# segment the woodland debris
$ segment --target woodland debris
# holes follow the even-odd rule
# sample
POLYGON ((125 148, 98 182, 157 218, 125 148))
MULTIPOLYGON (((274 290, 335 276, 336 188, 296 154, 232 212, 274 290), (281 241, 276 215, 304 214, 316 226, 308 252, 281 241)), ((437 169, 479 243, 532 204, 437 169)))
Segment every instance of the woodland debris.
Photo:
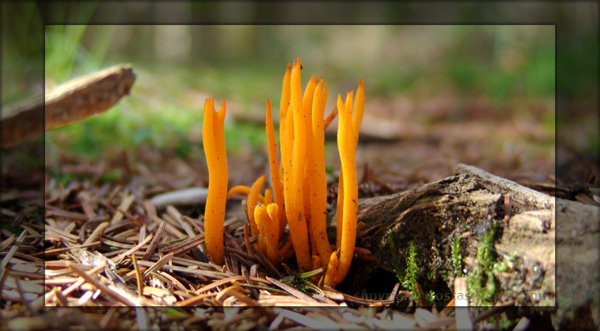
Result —
POLYGON ((169 205, 178 206, 188 206, 199 205, 205 203, 208 192, 207 188, 190 188, 186 189, 168 192, 156 195, 149 200, 157 209, 161 209, 165 208, 169 205))
POLYGON ((53 90, 46 93, 45 97, 37 96, 14 105, 2 107, 0 122, 1 141, 0 145, 4 148, 14 145, 25 139, 34 137, 53 128, 70 124, 81 121, 95 114, 102 113, 114 105, 124 96, 129 94, 135 80, 135 75, 130 65, 117 65, 106 69, 76 78, 58 86, 53 90))
MULTIPOLYGON (((355 282, 362 281, 379 268, 392 272, 405 269, 406 246, 411 242, 416 246, 420 270, 454 270, 450 263, 453 258, 449 245, 456 240, 462 240, 461 248, 466 270, 472 274, 478 265, 477 251, 485 233, 492 231, 494 224, 500 229, 490 253, 498 256, 496 264, 504 261, 501 268, 515 269, 519 272, 506 272, 497 274, 499 301, 518 300, 520 305, 555 305, 555 249, 554 238, 556 213, 564 212, 555 208, 554 198, 527 188, 509 180, 495 176, 480 169, 462 164, 457 166, 457 175, 414 189, 386 196, 362 200, 359 204, 359 221, 366 223, 357 238, 357 245, 366 248, 379 258, 379 263, 366 262, 356 267, 355 282), (392 239, 398 252, 390 253, 392 239), (542 274, 545 282, 536 281, 542 274), (522 275, 517 280, 514 275, 522 275)), ((430 282, 444 281, 449 288, 453 288, 453 279, 462 275, 452 271, 447 278, 437 275, 430 282)))
MULTIPOLYGON (((159 217, 146 196, 137 196, 124 215, 119 207, 121 199, 108 199, 107 196, 122 197, 123 188, 113 188, 109 186, 98 192, 90 190, 102 203, 89 204, 95 214, 102 217, 92 220, 81 211, 82 207, 76 193, 48 202, 45 226, 40 226, 32 216, 23 225, 32 230, 25 230, 18 246, 18 236, 3 230, 0 250, 5 256, 15 247, 12 257, 6 264, 7 281, 2 296, 12 308, 29 305, 33 311, 43 314, 53 310, 44 307, 65 305, 108 306, 129 305, 134 302, 149 306, 165 304, 178 307, 165 318, 165 310, 144 308, 143 324, 164 326, 165 320, 172 325, 180 322, 190 326, 206 326, 208 322, 233 328, 246 326, 287 328, 317 324, 353 328, 369 328, 400 325, 410 328, 439 328, 470 325, 469 315, 463 320, 457 320, 462 311, 467 312, 475 307, 445 307, 440 314, 434 309, 427 313, 419 309, 419 316, 399 312, 397 307, 404 307, 410 295, 395 279, 377 300, 364 297, 350 290, 352 284, 342 284, 339 290, 323 290, 324 297, 296 283, 286 283, 288 291, 276 285, 296 276, 278 266, 267 266, 261 258, 244 253, 244 223, 234 218, 226 220, 226 266, 219 266, 205 261, 201 244, 204 239, 201 221, 185 216, 186 212, 171 208, 159 217), (85 266, 64 251, 86 250, 118 263, 118 268, 85 266), (242 309, 225 320, 221 305, 237 306, 254 305, 259 307, 242 309), (92 235, 95 229, 118 213, 123 215, 121 220, 92 235), (314 306, 335 306, 353 306, 343 313, 333 310, 314 310, 314 306), (104 274, 109 269, 125 282, 119 283, 104 274), (21 265, 27 264, 37 268, 24 274, 21 265), (97 237, 89 246, 82 243, 89 237, 97 237), (52 254, 32 255, 48 249, 52 254), (20 278, 20 292, 13 278, 20 278), (276 310, 275 306, 296 307, 276 310), (297 314, 282 313, 285 309, 297 314), (30 255, 44 258, 26 258, 30 255)), ((489 221, 495 221, 502 230, 494 245, 499 256, 509 256, 513 248, 528 259, 520 269, 527 279, 534 276, 536 263, 548 260, 544 254, 533 254, 516 250, 524 240, 539 239, 535 244, 552 250, 551 240, 557 219, 564 212, 579 218, 583 215, 595 216, 596 207, 558 200, 554 208, 522 203, 509 191, 488 191, 482 178, 473 173, 453 176, 417 189, 360 201, 359 218, 366 225, 359 230, 358 247, 370 250, 389 271, 393 273, 392 260, 383 255, 390 249, 375 250, 365 243, 378 236, 385 241, 385 233, 390 225, 399 248, 403 249, 403 242, 424 239, 427 244, 417 250, 426 267, 434 266, 440 261, 432 259, 434 252, 442 261, 450 256, 445 250, 456 237, 462 238, 466 269, 472 268, 481 234, 489 230, 489 221), (444 215, 457 216, 452 222, 445 222, 444 215), (521 235, 512 240, 508 234, 521 235), (429 238, 418 233, 431 233, 429 238), (383 222, 393 216, 395 221, 383 222)), ((109 327, 116 327, 135 319, 139 309, 108 310, 105 318, 99 313, 86 316, 109 327)), ((563 225, 578 233, 575 237, 567 238, 561 233, 555 234, 577 250, 579 241, 586 242, 585 234, 598 228, 592 219, 563 225)), ((551 263, 542 264, 537 267, 545 273, 540 279, 551 284, 554 276, 549 270, 551 263)), ((350 281, 358 277, 365 265, 353 263, 350 281)), ((53 326, 64 329, 66 320, 51 314, 53 326)), ((500 273, 498 286, 504 288, 512 279, 500 273)), ((432 287, 422 277, 418 278, 425 291, 432 287)), ((581 269, 579 257, 571 263, 581 269)), ((455 280, 449 278, 449 288, 454 289, 455 280)), ((507 307, 493 311, 499 316, 507 307)), ((357 263, 366 263, 372 260, 356 259, 357 263)), ((513 302, 505 299, 499 305, 513 302)), ((462 302, 456 296, 455 305, 462 302)), ((474 314, 478 319, 486 315, 474 314)), ((509 268, 520 268, 517 263, 509 268)), ((79 320, 73 325, 84 325, 79 320)), ((551 298, 552 292, 543 292, 551 298)))

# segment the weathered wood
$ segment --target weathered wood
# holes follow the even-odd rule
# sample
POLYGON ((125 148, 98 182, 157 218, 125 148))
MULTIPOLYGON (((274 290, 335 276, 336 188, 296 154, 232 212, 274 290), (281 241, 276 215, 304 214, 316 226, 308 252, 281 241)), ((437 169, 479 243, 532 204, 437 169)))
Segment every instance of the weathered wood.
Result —
POLYGON ((530 189, 512 181, 496 176, 475 167, 459 164, 455 175, 419 188, 386 196, 360 200, 358 220, 366 223, 357 236, 357 245, 370 250, 379 261, 357 261, 352 268, 353 274, 345 285, 349 287, 359 286, 381 270, 391 273, 398 267, 403 271, 409 241, 414 243, 418 251, 419 281, 422 288, 450 293, 456 277, 467 277, 477 266, 477 250, 481 243, 482 235, 490 230, 492 223, 497 223, 497 234, 493 249, 498 261, 504 261, 508 269, 493 273, 498 286, 496 302, 513 302, 517 305, 532 306, 554 306, 558 303, 565 308, 555 325, 566 325, 563 318, 574 318, 574 311, 583 308, 585 312, 598 307, 598 270, 593 266, 598 260, 598 242, 600 230, 599 207, 556 198, 530 189), (452 267, 452 245, 457 237, 461 238, 465 274, 458 275, 452 267), (556 273, 556 260, 561 261, 561 268, 567 268, 565 272, 556 273), (392 254, 390 244, 392 236, 397 250, 392 254), (562 230, 555 235, 557 218, 562 230), (590 285, 580 287, 581 280, 590 285), (557 277, 560 285, 557 293, 557 277), (555 243, 559 245, 558 254, 555 243))
POLYGON ((129 94, 135 79, 135 75, 130 65, 118 65, 97 72, 76 78, 60 85, 52 91, 46 94, 45 98, 38 96, 14 105, 3 107, 0 120, 1 136, 1 144, 3 148, 12 146, 28 138, 34 137, 48 130, 80 121, 91 116, 105 111, 114 105, 124 96, 129 94))
POLYGON ((555 198, 546 194, 530 189, 510 180, 493 175, 481 169, 471 166, 463 164, 457 164, 455 171, 456 175, 465 174, 478 178, 481 184, 487 189, 493 192, 508 193, 511 195, 512 202, 521 206, 541 209, 545 208, 550 209, 554 209, 555 203, 555 198))
POLYGON ((189 188, 186 189, 168 192, 157 195, 150 199, 150 202, 158 209, 166 208, 169 205, 178 206, 182 206, 197 205, 205 203, 208 193, 208 189, 204 188, 189 188))
MULTIPOLYGON (((554 322, 555 326, 564 328, 573 325, 580 325, 581 320, 592 320, 596 326, 600 326, 600 270, 598 266, 600 259, 600 208, 594 205, 556 198, 526 188, 515 186, 505 179, 494 176, 477 168, 458 164, 456 172, 472 175, 480 179, 482 185, 511 193, 513 200, 523 204, 533 203, 534 207, 546 207, 550 210, 527 211, 510 218, 510 226, 502 239, 519 234, 522 242, 501 240, 498 249, 516 252, 542 264, 546 261, 555 261, 558 266, 556 270, 556 289, 558 309, 554 322), (554 238, 554 231, 547 231, 556 227, 560 229, 554 238), (537 235, 545 231, 546 236, 537 235)), ((545 280, 552 281, 545 276, 545 280)), ((548 265, 544 268, 553 267, 548 265)))

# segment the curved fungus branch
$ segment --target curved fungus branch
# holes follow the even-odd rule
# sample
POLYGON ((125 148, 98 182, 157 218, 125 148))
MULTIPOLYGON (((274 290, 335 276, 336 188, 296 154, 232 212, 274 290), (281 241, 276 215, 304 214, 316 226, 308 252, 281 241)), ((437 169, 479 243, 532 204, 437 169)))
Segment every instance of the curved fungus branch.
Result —
POLYGON ((252 185, 249 192, 247 202, 247 214, 251 229, 251 235, 254 236, 258 235, 258 227, 256 221, 254 217, 254 211, 256 204, 257 206, 258 197, 266 179, 266 175, 263 175, 257 179, 252 185))
POLYGON ((223 264, 223 254, 224 250, 223 237, 223 227, 225 215, 225 208, 227 197, 228 174, 224 135, 224 120, 226 112, 226 106, 225 101, 217 114, 214 107, 214 100, 210 98, 205 100, 204 108, 203 131, 203 145, 208 166, 209 178, 208 193, 205 208, 204 218, 205 226, 205 237, 206 251, 209 257, 217 264, 223 264))
POLYGON ((324 129, 327 129, 329 126, 333 121, 337 115, 338 113, 338 109, 336 105, 330 112, 330 113, 324 122, 324 129))
MULTIPOLYGON (((231 199, 232 196, 237 194, 244 195, 248 196, 251 188, 245 185, 239 185, 232 187, 229 191, 227 195, 227 200, 231 199)), ((262 194, 258 194, 258 201, 264 204, 265 198, 262 194)))

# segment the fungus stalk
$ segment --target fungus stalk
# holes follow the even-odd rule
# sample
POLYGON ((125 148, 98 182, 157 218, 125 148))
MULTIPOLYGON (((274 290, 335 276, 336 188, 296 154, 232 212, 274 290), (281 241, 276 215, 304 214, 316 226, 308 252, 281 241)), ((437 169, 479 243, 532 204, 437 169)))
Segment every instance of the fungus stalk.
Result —
MULTIPOLYGON (((283 191, 283 185, 281 177, 277 153, 277 148, 273 123, 271 105, 270 99, 267 99, 266 124, 265 122, 268 148, 268 153, 269 163, 274 200, 277 205, 283 208, 284 204, 283 191)), ((283 234, 286 220, 283 215, 282 219, 278 221, 278 225, 277 223, 279 233, 278 236, 283 234)))
POLYGON ((284 191, 286 203, 286 215, 290 230, 290 235, 300 271, 308 271, 312 267, 306 219, 304 214, 303 189, 302 185, 304 180, 304 166, 305 162, 307 141, 306 136, 306 131, 307 115, 304 111, 302 100, 302 95, 300 71, 300 60, 298 59, 294 64, 291 75, 290 90, 291 109, 292 114, 287 113, 286 117, 293 116, 293 127, 286 126, 285 131, 291 131, 292 129, 294 134, 291 155, 291 160, 288 160, 288 174, 285 175, 290 177, 287 187, 284 187, 284 191))
POLYGON ((353 92, 349 92, 346 97, 346 101, 344 104, 340 95, 338 95, 337 105, 339 113, 338 136, 337 134, 339 152, 342 166, 341 168, 342 188, 339 189, 343 192, 341 215, 338 214, 338 228, 341 224, 341 237, 337 249, 331 256, 325 279, 325 283, 335 287, 339 283, 345 278, 349 270, 354 252, 356 239, 358 199, 358 193, 356 169, 356 161, 355 157, 358 140, 358 135, 362 119, 364 108, 364 85, 362 81, 359 81, 359 86, 356 97, 356 103, 352 107, 353 96, 353 92))
POLYGON ((325 120, 323 119, 325 106, 327 99, 327 84, 323 87, 323 82, 321 78, 314 92, 312 107, 311 146, 312 154, 310 160, 310 165, 308 173, 310 178, 310 212, 311 216, 310 225, 310 232, 311 242, 314 242, 318 252, 321 266, 327 266, 331 252, 331 248, 328 239, 326 230, 327 198, 327 188, 325 162, 324 137, 325 120))
POLYGON ((205 208, 204 218, 205 226, 205 239, 206 251, 209 257, 217 264, 223 264, 223 254, 224 250, 223 239, 223 229, 225 214, 225 207, 227 198, 228 170, 224 136, 224 120, 226 112, 226 105, 224 101, 218 113, 215 111, 213 98, 208 98, 204 104, 203 135, 203 145, 208 167, 209 177, 208 193, 205 208))
POLYGON ((279 206, 275 203, 271 203, 267 205, 266 210, 267 221, 265 225, 266 239, 266 252, 267 257, 271 262, 275 264, 280 262, 279 247, 279 206))
POLYGON ((254 210, 256 205, 259 198, 261 188, 264 184, 267 175, 263 175, 256 180, 251 187, 248 195, 247 206, 247 213, 249 221, 251 228, 251 232, 252 236, 258 236, 258 227, 257 222, 254 217, 254 210))

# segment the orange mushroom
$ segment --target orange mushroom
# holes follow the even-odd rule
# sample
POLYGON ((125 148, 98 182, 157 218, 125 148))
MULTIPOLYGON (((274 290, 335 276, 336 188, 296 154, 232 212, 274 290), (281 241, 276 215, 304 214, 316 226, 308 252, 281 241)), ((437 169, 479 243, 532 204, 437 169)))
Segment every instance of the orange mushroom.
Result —
POLYGON ((254 217, 254 210, 257 203, 258 197, 261 189, 264 184, 267 175, 263 175, 257 179, 253 184, 250 189, 248 196, 247 205, 247 213, 249 221, 251 228, 251 232, 252 236, 258 235, 258 227, 254 217))
POLYGON ((282 94, 280 106, 280 114, 279 127, 280 143, 281 165, 280 165, 283 188, 284 202, 280 206, 283 210, 279 211, 280 216, 279 231, 280 236, 283 236, 288 214, 291 210, 289 206, 289 202, 291 198, 292 178, 292 168, 293 130, 293 115, 291 114, 291 65, 288 63, 287 69, 283 79, 282 94))
MULTIPOLYGON (((303 162, 304 162, 302 187, 303 195, 303 207, 304 214, 308 227, 310 228, 311 215, 310 208, 311 201, 310 200, 310 170, 312 155, 312 131, 311 126, 312 120, 311 115, 314 96, 314 91, 316 87, 316 81, 313 76, 309 81, 305 90, 302 104, 303 112, 303 118, 305 126, 304 136, 305 134, 306 153, 303 162)), ((311 240, 311 247, 314 245, 311 240)))
POLYGON ((272 198, 273 200, 271 190, 267 189, 265 189, 264 197, 264 201, 263 204, 267 205, 273 203, 272 198))
MULTIPOLYGON (((260 252, 267 256, 267 257, 274 265, 280 261, 279 250, 279 230, 278 207, 276 203, 267 202, 267 203, 254 206, 254 219, 257 225, 258 230, 257 241, 257 247, 260 252)), ((265 191, 265 200, 270 202, 271 198, 270 189, 265 191)))
MULTIPOLYGON (((288 64, 283 82, 279 124, 280 146, 280 163, 278 158, 271 104, 268 98, 265 122, 272 190, 266 188, 264 196, 260 194, 266 175, 259 177, 251 187, 240 185, 231 189, 227 195, 226 182, 224 196, 228 199, 235 194, 247 194, 246 212, 252 233, 257 239, 257 247, 273 264, 278 263, 294 249, 300 271, 306 271, 312 268, 327 266, 325 282, 333 287, 343 280, 349 269, 354 251, 357 227, 356 220, 358 198, 355 154, 358 140, 358 133, 364 109, 364 86, 360 79, 354 106, 353 101, 354 92, 349 92, 344 103, 339 95, 337 105, 325 119, 324 114, 327 97, 327 85, 311 76, 303 93, 301 83, 301 66, 299 57, 292 64, 288 64), (325 168, 324 131, 339 112, 338 147, 342 165, 340 171, 337 214, 338 219, 337 248, 333 253, 326 234, 326 206, 327 186, 325 168), (290 231, 289 241, 280 242, 287 223, 290 231)), ((207 137, 204 142, 210 171, 217 168, 216 160, 224 153, 224 144, 207 137)), ((223 121, 225 110, 205 122, 206 132, 213 130, 217 136, 222 135, 223 126, 211 129, 217 119, 223 121)), ((211 182, 217 182, 223 172, 215 170, 211 182)), ((207 238, 207 253, 210 246, 207 238)), ((222 246, 222 224, 221 220, 221 242, 222 246)))
MULTIPOLYGON (((353 106, 354 91, 349 92, 344 103, 338 94, 337 104, 325 119, 324 112, 327 99, 327 86, 321 79, 310 78, 303 93, 301 83, 301 65, 299 58, 289 65, 284 76, 281 95, 279 127, 280 145, 280 162, 278 156, 270 101, 268 98, 265 122, 272 189, 266 189, 264 195, 260 194, 267 175, 260 176, 251 186, 238 185, 227 191, 228 176, 224 137, 224 122, 226 107, 224 102, 218 114, 214 108, 214 99, 207 99, 204 106, 203 143, 209 171, 209 191, 206 204, 205 219, 206 254, 216 263, 223 264, 223 228, 226 200, 235 194, 247 195, 246 212, 252 233, 257 239, 256 248, 275 265, 294 251, 300 271, 326 266, 325 283, 334 286, 341 282, 349 270, 355 248, 357 225, 356 221, 358 197, 355 155, 364 108, 364 84, 360 79, 355 101, 353 106), (324 131, 339 112, 338 147, 342 165, 340 170, 337 215, 338 223, 336 249, 333 253, 326 234, 326 214, 327 186, 325 168, 324 131), (290 227, 290 240, 281 243, 286 223, 290 227)), ((247 226, 245 232, 247 246, 249 247, 247 226)))
POLYGON ((327 186, 325 165, 324 134, 325 120, 323 119, 327 96, 327 84, 323 87, 323 81, 320 80, 314 92, 312 105, 311 132, 311 153, 309 171, 306 172, 310 178, 309 184, 310 190, 310 235, 311 243, 314 242, 320 259, 320 266, 327 266, 331 252, 331 247, 327 238, 326 225, 327 186))
MULTIPOLYGON (((239 185, 232 187, 229 191, 227 195, 227 200, 231 199, 232 196, 235 195, 239 194, 248 196, 249 193, 251 188, 247 186, 243 185, 239 185)), ((264 204, 265 198, 262 194, 258 194, 258 201, 264 204)))
POLYGON ((343 225, 342 221, 343 215, 343 202, 344 196, 343 173, 343 169, 340 168, 338 182, 337 194, 338 194, 337 198, 336 209, 336 222, 337 220, 336 229, 336 247, 339 247, 341 245, 341 241, 343 225))
POLYGON ((324 129, 325 129, 331 124, 338 113, 337 107, 334 107, 331 111, 327 118, 325 119, 324 124, 324 129))
POLYGON ((267 245, 266 242, 266 229, 265 229, 267 221, 266 218, 266 206, 261 204, 254 207, 253 213, 254 219, 257 225, 257 245, 260 252, 264 254, 267 245))
MULTIPOLYGON (((268 153, 271 181, 273 189, 274 200, 276 204, 283 207, 284 203, 283 190, 283 185, 280 173, 280 170, 277 153, 277 148, 274 129, 273 125, 271 105, 270 99, 267 99, 266 124, 266 132, 268 148, 268 153)), ((283 234, 285 226, 286 219, 283 214, 279 221, 278 227, 280 234, 283 234)))
POLYGON ((204 217, 205 227, 205 242, 207 255, 216 263, 223 264, 223 254, 224 250, 223 239, 223 228, 227 195, 228 175, 227 161, 224 136, 224 120, 226 112, 226 105, 224 101, 218 113, 215 111, 213 98, 207 98, 204 104, 203 135, 203 145, 208 167, 209 177, 208 193, 206 201, 204 217))
MULTIPOLYGON (((306 219, 304 213, 303 193, 304 167, 307 141, 306 136, 306 131, 307 117, 302 102, 302 96, 300 70, 300 60, 298 59, 294 64, 291 75, 290 90, 291 108, 292 114, 287 114, 286 117, 293 116, 293 146, 291 161, 289 159, 286 168, 291 179, 284 191, 286 202, 286 213, 287 219, 290 229, 290 235, 296 256, 299 268, 302 271, 310 270, 312 266, 306 219)), ((292 128, 286 126, 285 130, 289 132, 292 128)))
POLYGON ((279 250, 279 206, 275 203, 271 203, 266 206, 267 215, 267 222, 265 223, 266 241, 266 254, 268 258, 272 263, 276 264, 280 261, 279 250))
POLYGON ((349 270, 354 252, 355 247, 357 223, 358 195, 355 154, 358 141, 358 135, 364 109, 364 83, 360 80, 357 92, 356 104, 352 105, 353 96, 353 92, 349 92, 346 97, 346 102, 342 104, 342 97, 338 95, 337 106, 340 115, 338 125, 338 147, 342 166, 341 173, 343 187, 337 191, 343 191, 343 197, 342 214, 338 216, 338 228, 341 224, 341 237, 336 252, 332 253, 325 278, 325 283, 334 286, 340 283, 345 277, 349 270))

